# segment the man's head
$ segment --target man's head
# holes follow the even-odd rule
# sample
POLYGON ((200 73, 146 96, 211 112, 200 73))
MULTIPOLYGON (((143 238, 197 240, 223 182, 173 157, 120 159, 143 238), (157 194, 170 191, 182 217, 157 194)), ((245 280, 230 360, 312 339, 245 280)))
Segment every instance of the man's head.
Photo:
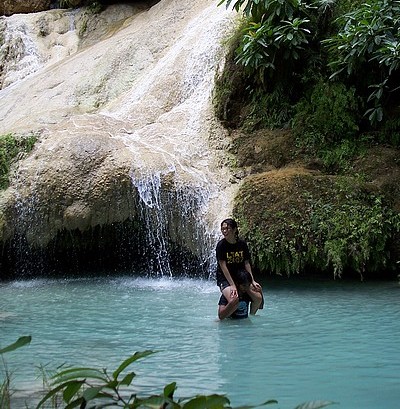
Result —
POLYGON ((236 276, 236 287, 242 291, 246 291, 250 286, 252 282, 252 279, 250 274, 247 270, 241 269, 243 270, 239 270, 236 276))

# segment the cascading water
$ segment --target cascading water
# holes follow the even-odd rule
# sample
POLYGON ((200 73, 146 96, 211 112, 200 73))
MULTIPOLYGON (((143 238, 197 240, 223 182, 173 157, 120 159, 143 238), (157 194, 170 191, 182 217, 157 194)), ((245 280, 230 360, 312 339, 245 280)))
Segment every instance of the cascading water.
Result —
MULTIPOLYGON (((0 106, 1 132, 42 130, 46 136, 36 150, 34 159, 28 158, 13 181, 17 206, 24 207, 26 203, 35 203, 35 209, 20 211, 19 224, 20 235, 25 230, 31 241, 43 246, 56 239, 59 232, 75 226, 81 229, 106 223, 110 225, 128 218, 139 221, 143 238, 141 254, 148 259, 149 272, 164 275, 173 275, 173 264, 189 274, 196 263, 198 271, 209 272, 220 220, 230 214, 234 187, 229 181, 230 176, 220 155, 226 143, 226 132, 214 117, 212 107, 212 95, 216 73, 220 70, 224 55, 223 40, 234 27, 233 14, 213 1, 193 1, 163 0, 144 11, 140 9, 129 18, 124 15, 118 20, 116 8, 108 14, 116 21, 112 24, 105 13, 102 17, 110 29, 97 42, 81 49, 60 60, 48 59, 54 50, 50 48, 41 68, 23 80, 17 81, 1 91, 0 106), (101 180, 73 185, 73 181, 88 177, 94 168, 81 169, 85 160, 90 161, 99 151, 104 152, 103 159, 93 162, 103 166, 105 156, 119 161, 124 148, 124 163, 130 160, 130 180, 136 193, 134 213, 114 215, 111 209, 105 218, 99 215, 104 205, 93 203, 93 196, 97 202, 100 195, 91 191, 101 180), (55 199, 57 186, 49 189, 44 177, 51 182, 56 180, 68 187, 55 199), (65 156, 77 162, 64 165, 65 156), (23 215, 39 213, 29 220, 23 215), (79 168, 80 175, 72 174, 74 168, 79 168), (49 205, 53 199, 57 206, 49 205), (55 170, 54 177, 48 175, 55 170)), ((82 30, 78 22, 83 20, 79 14, 74 15, 75 31, 82 30)), ((72 31, 70 13, 66 19, 67 31, 72 31)), ((115 182, 111 180, 103 184, 110 190, 115 182)), ((47 12, 40 15, 40 20, 49 18, 47 12)), ((112 201, 116 192, 107 192, 112 201)), ((40 43, 43 39, 36 37, 35 41, 40 43)), ((43 52, 44 45, 36 47, 43 52)))
POLYGON ((35 43, 27 32, 27 25, 15 18, 9 18, 6 22, 4 19, 0 21, 1 26, 0 30, 5 33, 4 38, 0 46, 0 54, 5 61, 10 61, 10 65, 2 68, 0 87, 6 87, 10 84, 22 79, 38 70, 42 65, 40 53, 35 43), (18 59, 18 63, 16 66, 12 63, 18 59))
POLYGON ((0 46, 0 59, 2 62, 2 70, 0 74, 0 88, 4 89, 13 84, 16 84, 37 72, 41 71, 45 67, 55 63, 76 52, 78 39, 75 28, 75 11, 65 12, 61 16, 59 12, 54 11, 53 14, 58 16, 58 26, 56 32, 48 33, 47 30, 51 30, 45 13, 36 13, 24 15, 13 15, 6 18, 0 16, 0 31, 3 37, 3 40, 0 46), (42 40, 38 41, 37 35, 42 40))

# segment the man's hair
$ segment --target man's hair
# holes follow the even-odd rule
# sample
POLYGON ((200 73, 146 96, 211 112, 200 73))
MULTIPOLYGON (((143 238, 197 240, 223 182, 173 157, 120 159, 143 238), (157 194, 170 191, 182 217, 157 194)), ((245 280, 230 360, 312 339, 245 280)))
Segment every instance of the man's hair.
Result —
POLYGON ((237 224, 236 220, 235 220, 231 218, 226 218, 228 219, 224 219, 221 223, 221 228, 224 223, 225 223, 230 227, 233 229, 237 229, 238 228, 238 224, 237 224))
POLYGON ((237 286, 242 285, 248 285, 252 283, 252 279, 250 274, 247 270, 243 269, 242 269, 238 271, 236 275, 236 284, 237 286))

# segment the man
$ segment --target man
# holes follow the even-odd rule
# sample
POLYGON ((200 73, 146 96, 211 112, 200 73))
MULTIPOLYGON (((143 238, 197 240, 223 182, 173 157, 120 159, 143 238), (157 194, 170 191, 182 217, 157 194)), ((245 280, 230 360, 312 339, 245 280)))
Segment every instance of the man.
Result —
MULTIPOLYGON (((250 314, 256 314, 257 310, 263 308, 263 296, 260 301, 254 302, 248 294, 251 285, 253 280, 249 272, 243 269, 244 270, 239 270, 236 279, 236 284, 238 292, 238 297, 230 297, 229 300, 222 294, 219 301, 218 316, 220 320, 227 318, 239 319, 248 317, 250 306, 250 314)), ((261 294, 262 296, 262 290, 260 290, 261 294)))

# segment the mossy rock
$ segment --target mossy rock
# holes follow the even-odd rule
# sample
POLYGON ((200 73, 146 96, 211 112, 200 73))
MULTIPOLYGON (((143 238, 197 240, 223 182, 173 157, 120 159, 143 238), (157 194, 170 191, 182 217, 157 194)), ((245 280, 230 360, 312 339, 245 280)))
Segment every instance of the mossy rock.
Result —
POLYGON ((241 226, 241 233, 248 241, 252 249, 255 266, 265 274, 291 275, 296 274, 318 273, 338 277, 345 275, 350 276, 395 275, 396 255, 391 254, 389 250, 400 227, 400 217, 388 207, 373 184, 362 182, 357 177, 326 175, 300 167, 287 167, 281 169, 269 171, 248 176, 244 181, 236 198, 234 213, 241 226))

